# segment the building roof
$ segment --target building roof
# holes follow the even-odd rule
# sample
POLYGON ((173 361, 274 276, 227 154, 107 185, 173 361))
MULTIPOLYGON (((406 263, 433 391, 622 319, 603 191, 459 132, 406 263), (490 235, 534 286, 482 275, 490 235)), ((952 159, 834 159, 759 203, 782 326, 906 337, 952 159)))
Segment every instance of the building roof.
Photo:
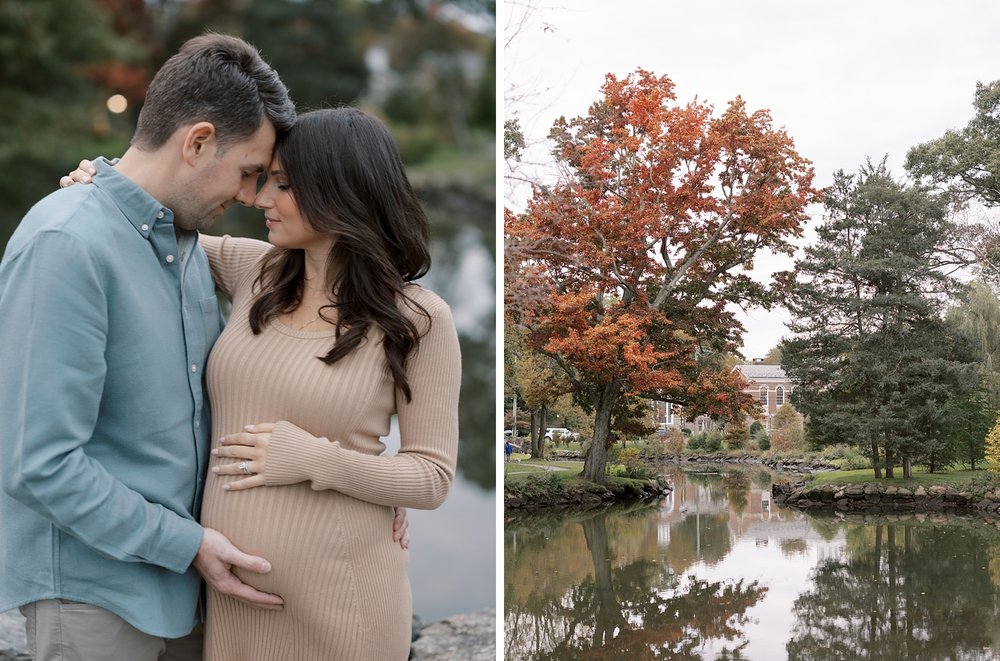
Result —
POLYGON ((739 370, 747 380, 766 379, 788 379, 781 365, 753 364, 736 365, 734 369, 739 370))

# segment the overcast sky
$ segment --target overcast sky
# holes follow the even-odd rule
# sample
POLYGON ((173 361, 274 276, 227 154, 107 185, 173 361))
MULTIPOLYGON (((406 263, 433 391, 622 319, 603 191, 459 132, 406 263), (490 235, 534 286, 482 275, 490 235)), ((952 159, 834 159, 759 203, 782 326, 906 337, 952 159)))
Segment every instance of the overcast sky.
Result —
MULTIPOLYGON (((679 103, 698 97, 722 110, 730 99, 740 94, 750 110, 769 108, 775 125, 787 129, 801 154, 815 163, 817 187, 829 185, 835 170, 855 171, 867 156, 877 160, 887 154, 889 167, 900 178, 907 149, 968 124, 975 84, 1000 79, 1000 3, 965 0, 841 0, 837 2, 812 2, 805 0, 619 0, 567 0, 563 5, 549 0, 535 1, 524 22, 524 2, 505 4, 503 82, 509 112, 516 111, 529 141, 542 141, 555 118, 582 116, 596 97, 608 71, 622 78, 640 67, 672 78, 679 103), (521 24, 516 36, 511 37, 514 24, 521 24)), ((743 318, 747 328, 743 351, 747 358, 761 357, 786 334, 783 309, 769 313, 754 310, 743 318)), ((506 188, 507 205, 523 205, 524 189, 506 188)), ((547 160, 547 148, 539 145, 528 154, 527 161, 547 160)), ((766 268, 789 268, 789 260, 765 260, 766 268)))

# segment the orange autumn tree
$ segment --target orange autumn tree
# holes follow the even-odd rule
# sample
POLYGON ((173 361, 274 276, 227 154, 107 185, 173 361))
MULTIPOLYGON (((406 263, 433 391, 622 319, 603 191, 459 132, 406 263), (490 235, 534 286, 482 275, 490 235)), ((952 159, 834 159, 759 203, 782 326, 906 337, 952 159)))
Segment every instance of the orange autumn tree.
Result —
POLYGON ((524 331, 531 347, 551 357, 568 376, 577 403, 595 415, 595 429, 583 476, 604 483, 610 432, 616 404, 627 394, 683 405, 686 414, 734 419, 756 408, 740 375, 724 368, 722 354, 736 351, 743 329, 730 307, 770 306, 777 293, 747 276, 761 250, 791 254, 790 240, 800 234, 808 204, 818 199, 810 162, 799 155, 786 131, 774 128, 768 111, 749 112, 738 96, 718 118, 711 106, 696 100, 679 106, 671 80, 640 69, 621 80, 610 74, 586 116, 556 122, 550 134, 563 179, 552 186, 536 187, 524 213, 505 210, 505 315, 524 331))

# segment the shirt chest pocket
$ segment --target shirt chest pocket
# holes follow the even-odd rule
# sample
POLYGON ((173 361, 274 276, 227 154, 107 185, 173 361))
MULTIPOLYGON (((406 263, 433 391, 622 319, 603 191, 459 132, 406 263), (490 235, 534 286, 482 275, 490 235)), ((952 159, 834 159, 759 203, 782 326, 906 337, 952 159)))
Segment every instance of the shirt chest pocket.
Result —
POLYGON ((222 326, 221 317, 217 296, 212 295, 199 301, 199 308, 204 330, 206 347, 210 348, 214 343, 220 334, 222 326))

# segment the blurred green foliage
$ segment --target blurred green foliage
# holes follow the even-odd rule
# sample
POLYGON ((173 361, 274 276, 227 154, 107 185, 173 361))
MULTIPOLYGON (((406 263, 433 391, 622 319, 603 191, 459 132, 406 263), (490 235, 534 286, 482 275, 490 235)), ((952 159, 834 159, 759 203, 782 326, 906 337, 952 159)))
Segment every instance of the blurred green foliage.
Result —
MULTIPOLYGON (((127 147, 146 87, 155 70, 187 39, 208 30, 238 35, 253 43, 280 73, 300 110, 351 104, 380 116, 392 129, 431 223, 435 262, 429 286, 439 291, 455 310, 464 354, 459 469, 468 479, 489 490, 495 487, 494 327, 494 268, 478 269, 479 282, 465 282, 471 262, 495 262, 495 2, 488 0, 185 0, 1 0, 0 5, 0 200, 0 251, 30 205, 56 188, 58 179, 84 157, 121 155, 127 147), (129 102, 126 112, 115 116, 105 104, 111 94, 123 94, 129 102)), ((212 231, 265 238, 266 234, 259 210, 232 208, 212 231)))

